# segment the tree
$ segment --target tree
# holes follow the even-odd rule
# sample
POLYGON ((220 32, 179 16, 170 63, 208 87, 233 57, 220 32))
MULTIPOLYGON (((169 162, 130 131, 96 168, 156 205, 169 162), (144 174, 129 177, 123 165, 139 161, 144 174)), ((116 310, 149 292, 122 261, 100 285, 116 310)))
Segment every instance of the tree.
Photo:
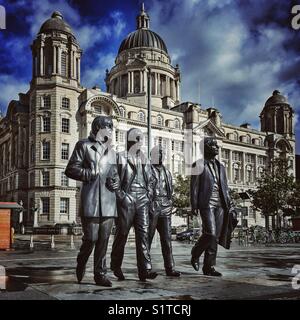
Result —
POLYGON ((189 220, 190 202, 190 177, 184 177, 180 175, 178 175, 175 182, 174 187, 173 200, 173 204, 176 210, 176 214, 177 214, 182 217, 187 217, 187 224, 189 229, 189 220))
POLYGON ((178 175, 175 182, 174 188, 173 201, 174 207, 181 209, 190 207, 190 177, 184 177, 180 175, 178 175))
POLYGON ((262 178, 258 180, 258 185, 257 190, 253 190, 249 191, 252 197, 252 207, 262 211, 266 218, 266 227, 268 227, 268 216, 276 217, 276 225, 273 217, 273 227, 280 228, 281 224, 280 214, 289 206, 290 199, 295 191, 295 180, 293 175, 289 173, 290 166, 287 159, 277 158, 272 161, 269 168, 263 172, 262 178))

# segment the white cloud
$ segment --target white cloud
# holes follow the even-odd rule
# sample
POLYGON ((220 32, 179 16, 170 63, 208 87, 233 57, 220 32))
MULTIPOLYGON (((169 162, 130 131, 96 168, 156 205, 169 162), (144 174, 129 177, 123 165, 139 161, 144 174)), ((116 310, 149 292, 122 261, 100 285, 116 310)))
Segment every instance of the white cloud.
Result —
POLYGON ((205 107, 211 105, 213 99, 223 115, 224 121, 239 124, 244 121, 249 121, 257 125, 259 121, 259 115, 266 100, 275 89, 279 89, 284 95, 288 96, 295 109, 299 109, 300 105, 296 105, 300 97, 296 83, 297 77, 282 81, 282 73, 289 68, 292 69, 299 60, 298 56, 285 48, 284 42, 292 38, 292 33, 287 29, 275 23, 251 25, 249 15, 254 16, 260 14, 263 9, 255 6, 256 13, 242 12, 244 8, 238 7, 237 1, 232 0, 222 1, 212 0, 206 1, 202 0, 184 1, 172 0, 165 2, 155 0, 149 10, 151 21, 151 28, 159 33, 165 41, 174 64, 179 63, 182 75, 182 100, 194 101, 198 102, 200 82, 201 102, 205 107), (166 20, 166 18, 169 8, 173 9, 166 20))
POLYGON ((18 93, 25 93, 27 92, 29 88, 29 84, 26 82, 22 81, 22 82, 12 76, 6 75, 0 75, 0 86, 1 90, 0 101, 0 110, 4 112, 6 109, 10 100, 18 100, 18 93))

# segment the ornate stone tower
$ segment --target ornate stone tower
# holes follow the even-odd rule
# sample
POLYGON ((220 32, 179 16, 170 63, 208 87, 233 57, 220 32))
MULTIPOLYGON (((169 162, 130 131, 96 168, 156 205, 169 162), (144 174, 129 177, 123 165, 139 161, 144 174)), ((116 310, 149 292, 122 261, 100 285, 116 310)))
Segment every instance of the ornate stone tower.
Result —
POLYGON ((61 12, 54 12, 51 17, 43 23, 31 47, 32 51, 32 78, 29 93, 30 97, 29 132, 29 162, 28 177, 29 190, 28 194, 29 214, 35 225, 50 223, 55 221, 68 222, 74 222, 76 213, 76 201, 75 197, 76 183, 67 179, 64 175, 64 170, 71 152, 78 137, 78 125, 76 121, 76 115, 78 107, 78 97, 83 90, 80 85, 80 62, 82 52, 71 27, 65 22, 61 12))
POLYGON ((269 148, 269 160, 279 157, 285 158, 289 160, 291 168, 291 172, 295 172, 295 145, 294 122, 294 111, 286 98, 277 90, 275 90, 272 96, 267 100, 263 109, 260 115, 261 121, 261 131, 268 133, 266 134, 265 146, 269 148))
POLYGON ((294 134, 294 121, 293 123, 294 112, 287 100, 278 90, 275 90, 270 98, 266 102, 263 110, 260 115, 261 121, 261 131, 287 135, 292 137, 294 134))
POLYGON ((151 69, 152 89, 152 102, 155 107, 171 108, 180 101, 180 72, 177 64, 175 68, 171 64, 171 60, 166 45, 160 36, 154 32, 150 30, 150 19, 144 8, 142 4, 141 12, 137 17, 137 29, 129 34, 121 43, 115 62, 115 66, 109 71, 107 70, 106 78, 107 92, 136 103, 146 105, 147 79, 149 68, 151 69))

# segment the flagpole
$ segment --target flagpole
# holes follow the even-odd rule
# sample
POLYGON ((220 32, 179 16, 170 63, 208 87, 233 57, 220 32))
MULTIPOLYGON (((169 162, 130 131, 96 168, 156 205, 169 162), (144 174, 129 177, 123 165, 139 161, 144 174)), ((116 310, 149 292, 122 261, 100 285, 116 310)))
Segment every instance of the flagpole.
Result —
POLYGON ((147 91, 147 96, 148 114, 147 121, 148 139, 148 159, 150 159, 151 145, 151 115, 152 111, 151 102, 151 81, 151 70, 149 66, 148 68, 148 72, 147 91))

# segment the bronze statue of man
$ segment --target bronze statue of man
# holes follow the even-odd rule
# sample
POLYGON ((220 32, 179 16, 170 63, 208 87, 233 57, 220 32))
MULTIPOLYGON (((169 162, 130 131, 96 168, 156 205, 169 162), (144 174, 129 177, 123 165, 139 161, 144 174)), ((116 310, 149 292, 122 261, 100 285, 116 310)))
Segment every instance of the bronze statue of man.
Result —
POLYGON ((111 254, 111 267, 116 277, 120 280, 124 280, 125 278, 121 268, 125 247, 130 229, 133 225, 135 229, 136 254, 137 258, 138 275, 140 280, 153 279, 157 276, 157 273, 152 271, 151 259, 149 251, 149 209, 153 194, 153 188, 155 181, 150 164, 143 153, 142 148, 144 136, 141 130, 136 128, 131 128, 127 134, 127 150, 117 155, 117 166, 120 179, 120 188, 116 193, 117 198, 118 216, 116 220, 116 233, 111 254))
POLYGON ((159 145, 153 148, 151 152, 151 163, 153 172, 156 179, 156 182, 152 204, 150 210, 149 245, 150 249, 156 229, 160 236, 161 247, 166 275, 172 277, 178 277, 182 274, 175 270, 175 264, 172 252, 171 231, 171 218, 173 205, 172 200, 173 188, 173 184, 171 172, 164 166, 163 162, 165 157, 165 153, 161 146, 159 145))
POLYGON ((66 169, 65 173, 68 177, 82 182, 80 209, 80 214, 84 235, 82 239, 82 244, 77 259, 76 273, 79 284, 84 277, 87 261, 94 248, 94 279, 96 284, 102 286, 110 287, 112 284, 106 275, 107 271, 106 264, 106 255, 109 238, 114 220, 117 216, 115 190, 119 188, 118 180, 111 184, 108 188, 107 181, 112 175, 116 160, 116 154, 111 148, 110 144, 113 127, 113 123, 111 117, 103 116, 98 116, 93 121, 90 136, 86 139, 80 140, 75 147, 66 169))
MULTIPOLYGON (((223 276, 220 272, 216 271, 214 267, 216 265, 217 247, 219 244, 229 250, 231 239, 231 233, 237 224, 236 215, 233 203, 229 195, 225 168, 216 158, 219 152, 219 148, 216 139, 207 136, 204 140, 204 166, 203 171, 199 174, 192 175, 191 180, 191 202, 193 214, 197 215, 200 214, 202 222, 202 234, 192 249, 191 254, 192 254, 191 263, 194 269, 198 271, 200 267, 199 257, 205 252, 204 256, 203 271, 204 275, 213 276, 223 276)), ((196 161, 193 166, 195 167, 198 165, 196 161)))

